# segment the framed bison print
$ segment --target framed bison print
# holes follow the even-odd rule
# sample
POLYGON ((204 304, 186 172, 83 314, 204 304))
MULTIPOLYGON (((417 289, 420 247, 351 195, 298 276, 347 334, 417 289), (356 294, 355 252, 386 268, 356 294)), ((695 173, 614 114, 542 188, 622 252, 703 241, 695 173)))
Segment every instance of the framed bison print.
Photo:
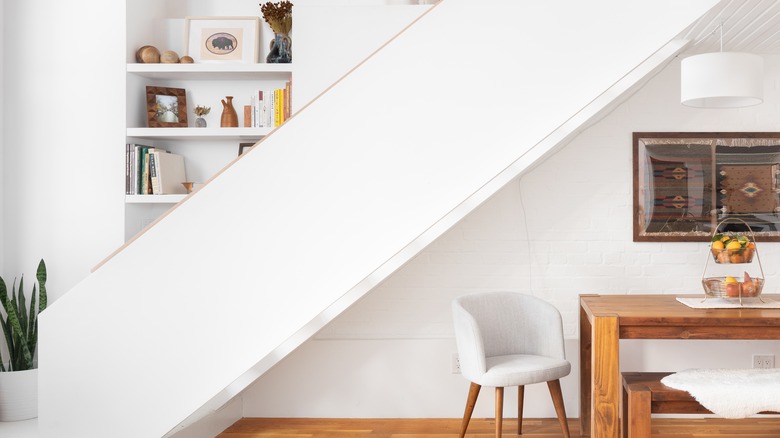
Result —
POLYGON ((257 63, 259 56, 259 46, 260 24, 259 17, 245 16, 247 17, 185 17, 185 37, 184 54, 192 57, 195 63, 257 63))
POLYGON ((656 132, 652 133, 633 133, 633 215, 634 241, 709 241, 715 228, 726 219, 737 219, 717 231, 753 232, 759 241, 780 241, 780 133, 771 132, 683 133, 656 132))

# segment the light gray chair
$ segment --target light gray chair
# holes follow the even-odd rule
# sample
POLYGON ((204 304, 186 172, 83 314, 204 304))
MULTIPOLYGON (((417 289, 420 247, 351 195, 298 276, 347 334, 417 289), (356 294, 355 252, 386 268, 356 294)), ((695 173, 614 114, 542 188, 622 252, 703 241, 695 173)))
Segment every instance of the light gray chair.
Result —
POLYGON ((559 379, 570 374, 571 365, 565 358, 562 318, 554 306, 539 298, 515 292, 488 292, 465 295, 457 298, 452 303, 454 327, 462 375, 471 382, 460 434, 461 438, 465 435, 481 386, 495 387, 496 437, 500 437, 502 432, 503 400, 504 387, 518 386, 518 435, 522 434, 522 417, 524 393, 524 385, 543 382, 547 382, 554 406, 565 437, 570 437, 559 379))

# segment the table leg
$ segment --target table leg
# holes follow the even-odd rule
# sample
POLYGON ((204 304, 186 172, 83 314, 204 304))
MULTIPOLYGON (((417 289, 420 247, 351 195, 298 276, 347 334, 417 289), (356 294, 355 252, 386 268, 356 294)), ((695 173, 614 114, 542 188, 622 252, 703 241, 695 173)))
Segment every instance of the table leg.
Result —
POLYGON ((620 434, 620 405, 621 387, 619 365, 619 325, 617 315, 607 315, 603 316, 594 316, 591 333, 592 347, 591 382, 591 435, 600 438, 618 438, 620 434))
POLYGON ((582 436, 590 436, 591 429, 591 372, 592 348, 591 333, 592 329, 591 324, 584 309, 580 306, 580 314, 579 318, 580 328, 579 332, 580 334, 580 430, 582 436))

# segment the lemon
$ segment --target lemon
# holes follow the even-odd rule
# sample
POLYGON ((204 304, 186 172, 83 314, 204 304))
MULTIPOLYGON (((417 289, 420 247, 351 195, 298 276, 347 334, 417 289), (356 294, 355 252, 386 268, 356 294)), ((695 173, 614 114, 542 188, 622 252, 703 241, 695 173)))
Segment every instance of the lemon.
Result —
POLYGON ((718 250, 722 250, 724 247, 724 245, 722 241, 718 240, 713 242, 712 243, 712 249, 718 250))
POLYGON ((740 242, 736 240, 731 240, 725 247, 725 248, 731 250, 736 249, 740 249, 742 246, 740 242))
POLYGON ((729 276, 728 275, 725 279, 724 283, 737 283, 737 282, 736 278, 729 276))

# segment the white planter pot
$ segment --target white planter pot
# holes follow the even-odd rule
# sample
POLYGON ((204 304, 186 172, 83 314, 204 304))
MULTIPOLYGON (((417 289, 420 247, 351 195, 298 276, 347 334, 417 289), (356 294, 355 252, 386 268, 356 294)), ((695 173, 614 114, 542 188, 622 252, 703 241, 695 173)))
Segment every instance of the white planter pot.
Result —
POLYGON ((7 372, 0 372, 0 421, 15 421, 29 419, 37 417, 38 411, 38 369, 31 370, 7 372))

